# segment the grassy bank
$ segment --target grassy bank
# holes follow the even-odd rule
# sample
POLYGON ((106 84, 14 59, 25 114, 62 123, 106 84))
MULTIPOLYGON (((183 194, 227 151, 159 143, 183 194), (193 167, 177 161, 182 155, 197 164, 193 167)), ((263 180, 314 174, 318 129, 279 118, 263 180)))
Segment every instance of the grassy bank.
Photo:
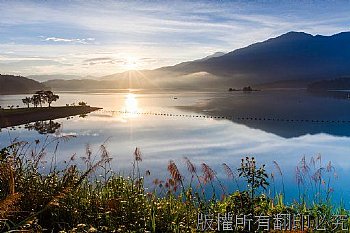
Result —
POLYGON ((0 128, 2 128, 20 125, 32 122, 50 120, 72 116, 77 115, 87 114, 94 111, 101 109, 101 108, 86 106, 62 106, 60 107, 44 107, 28 108, 6 109, 0 109, 0 128))
MULTIPOLYGON (((43 163, 48 158, 55 158, 58 144, 62 141, 69 140, 69 136, 47 139, 42 142, 36 141, 32 144, 18 141, 0 151, 0 215, 2 231, 17 230, 28 230, 28 232, 194 232, 204 230, 208 232, 222 231, 224 224, 215 222, 218 216, 226 216, 225 222, 233 221, 244 216, 248 219, 254 216, 268 216, 271 221, 271 231, 273 228, 272 219, 279 214, 295 216, 307 216, 315 222, 321 216, 323 217, 322 226, 329 232, 343 232, 339 225, 337 230, 334 226, 334 215, 342 215, 347 220, 348 213, 340 206, 333 206, 330 197, 331 191, 326 172, 333 173, 332 166, 315 166, 315 172, 303 159, 297 166, 298 174, 299 201, 286 205, 283 200, 283 193, 277 193, 272 196, 267 195, 274 178, 269 175, 264 165, 260 165, 252 158, 245 158, 232 169, 228 164, 223 164, 223 169, 232 185, 245 184, 234 193, 227 193, 225 187, 215 171, 208 165, 203 163, 198 167, 187 158, 183 159, 191 176, 183 177, 174 161, 170 161, 167 168, 169 176, 153 180, 153 187, 144 187, 144 183, 151 171, 141 172, 142 155, 138 147, 134 152, 130 176, 121 176, 110 168, 111 158, 105 145, 101 145, 97 153, 92 153, 92 149, 87 145, 85 157, 77 158, 75 154, 60 168, 54 163, 43 163), (312 201, 305 201, 306 192, 303 186, 315 186, 317 194, 312 201), (83 164, 84 169, 78 169, 79 165, 83 164), (56 148, 51 152, 48 148, 56 148), (46 173, 42 171, 44 165, 46 173)), ((235 232, 267 232, 257 224, 255 217, 250 230, 241 224, 234 228, 235 232)), ((304 232, 315 232, 316 225, 309 225, 304 232)), ((286 232, 302 232, 296 229, 286 232)))

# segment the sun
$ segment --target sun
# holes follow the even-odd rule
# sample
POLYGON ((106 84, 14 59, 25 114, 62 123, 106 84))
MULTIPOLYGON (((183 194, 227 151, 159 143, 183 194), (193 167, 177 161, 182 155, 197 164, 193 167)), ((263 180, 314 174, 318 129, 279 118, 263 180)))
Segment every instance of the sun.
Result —
POLYGON ((138 68, 138 59, 135 57, 131 56, 127 56, 125 62, 125 68, 129 70, 136 69, 138 68))

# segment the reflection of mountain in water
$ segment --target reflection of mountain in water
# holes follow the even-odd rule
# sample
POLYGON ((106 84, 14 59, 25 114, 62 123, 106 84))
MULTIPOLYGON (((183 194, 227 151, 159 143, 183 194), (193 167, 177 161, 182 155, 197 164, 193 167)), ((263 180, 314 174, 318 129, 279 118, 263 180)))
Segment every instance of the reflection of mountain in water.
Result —
POLYGON ((61 126, 61 124, 52 120, 47 120, 49 121, 38 121, 34 123, 30 123, 25 125, 25 128, 29 130, 34 130, 41 134, 54 134, 61 126))
POLYGON ((322 97, 328 97, 340 99, 350 99, 350 90, 325 90, 323 91, 308 91, 313 94, 311 95, 322 97))
POLYGON ((314 95, 303 90, 296 91, 266 91, 251 93, 230 93, 226 96, 222 98, 214 98, 192 107, 182 107, 180 108, 200 112, 204 112, 209 115, 214 116, 227 116, 237 123, 247 125, 248 127, 260 129, 286 138, 296 137, 308 134, 312 134, 325 133, 340 136, 350 136, 350 100, 335 98, 328 96, 322 97, 318 95, 314 95))
POLYGON ((302 136, 308 134, 315 134, 324 133, 337 136, 345 136, 350 137, 350 122, 344 123, 340 122, 330 123, 325 122, 327 121, 321 122, 296 122, 274 121, 239 121, 233 120, 237 123, 243 124, 251 128, 254 128, 269 132, 285 138, 289 138, 302 136))

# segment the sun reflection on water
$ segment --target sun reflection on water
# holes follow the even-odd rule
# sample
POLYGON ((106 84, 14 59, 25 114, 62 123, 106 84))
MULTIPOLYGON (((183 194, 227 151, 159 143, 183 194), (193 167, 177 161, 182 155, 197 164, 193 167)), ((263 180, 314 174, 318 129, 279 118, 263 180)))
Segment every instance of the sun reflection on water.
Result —
POLYGON ((137 116, 137 113, 140 112, 139 105, 138 107, 138 102, 135 94, 131 93, 130 93, 126 95, 124 103, 124 108, 128 115, 131 116, 137 116))

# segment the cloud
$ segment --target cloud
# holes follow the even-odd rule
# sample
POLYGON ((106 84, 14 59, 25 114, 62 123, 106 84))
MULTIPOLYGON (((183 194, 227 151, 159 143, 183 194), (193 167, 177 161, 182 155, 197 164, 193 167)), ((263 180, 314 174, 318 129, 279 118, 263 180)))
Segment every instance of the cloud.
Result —
POLYGON ((46 1, 42 3, 35 1, 0 1, 1 16, 0 29, 1 34, 0 43, 0 53, 13 52, 16 58, 36 56, 57 59, 61 62, 75 64, 70 69, 51 66, 53 72, 93 75, 103 75, 125 71, 125 65, 128 56, 136 57, 141 69, 151 69, 184 61, 201 58, 218 51, 229 51, 277 36, 288 31, 304 31, 314 34, 332 34, 349 29, 350 19, 349 13, 350 5, 343 2, 325 1, 320 2, 308 1, 297 2, 288 0, 280 1, 176 1, 105 1, 101 4, 98 0, 87 1, 73 0, 63 4, 59 1, 46 1), (109 56, 103 61, 100 57, 109 56))
POLYGON ((52 37, 48 37, 43 40, 45 41, 62 42, 74 43, 87 44, 91 43, 91 42, 95 41, 95 38, 89 38, 83 39, 75 38, 71 39, 65 38, 52 37))
POLYGON ((98 58, 94 58, 85 60, 84 62, 89 62, 104 61, 110 61, 114 59, 107 57, 100 57, 98 58))
POLYGON ((82 64, 91 66, 98 65, 114 64, 119 65, 127 65, 131 63, 134 63, 140 66, 151 64, 153 64, 157 62, 157 59, 153 58, 146 57, 138 58, 130 58, 123 54, 120 54, 115 56, 120 56, 119 58, 103 57, 98 57, 84 60, 82 64))
POLYGON ((83 61, 83 65, 88 65, 90 66, 97 65, 116 64, 125 64, 125 61, 120 59, 115 59, 107 57, 99 57, 97 58, 87 59, 83 61))

